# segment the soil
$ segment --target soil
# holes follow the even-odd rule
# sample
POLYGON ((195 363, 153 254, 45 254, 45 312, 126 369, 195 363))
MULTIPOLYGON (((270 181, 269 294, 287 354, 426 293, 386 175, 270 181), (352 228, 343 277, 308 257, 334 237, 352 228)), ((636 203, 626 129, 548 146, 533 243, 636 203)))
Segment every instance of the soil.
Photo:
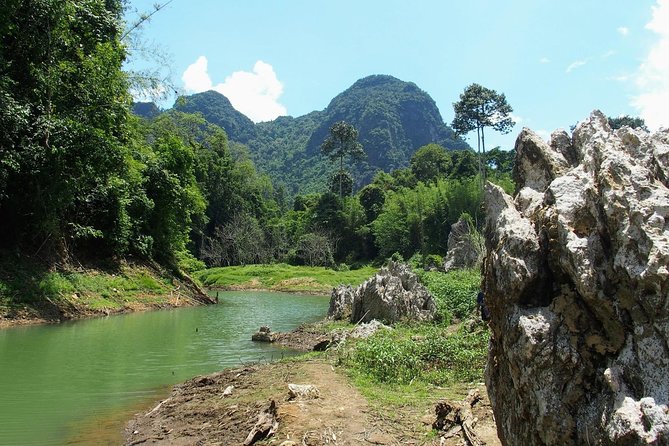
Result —
MULTIPOLYGON (((432 431, 431 425, 436 419, 434 411, 396 410, 388 411, 371 405, 349 382, 345 375, 325 359, 302 360, 244 367, 195 378, 174 388, 170 397, 162 401, 147 413, 138 415, 126 426, 125 445, 242 445, 256 423, 259 415, 273 400, 277 407, 278 429, 273 435, 254 444, 283 446, 296 445, 445 445, 452 446, 466 444, 460 436, 444 439, 432 431), (318 399, 289 399, 288 383, 315 385, 319 391, 318 399), (223 393, 233 385, 230 395, 223 393)), ((491 409, 483 388, 483 400, 472 408, 477 419, 476 434, 487 445, 499 445, 491 409)))

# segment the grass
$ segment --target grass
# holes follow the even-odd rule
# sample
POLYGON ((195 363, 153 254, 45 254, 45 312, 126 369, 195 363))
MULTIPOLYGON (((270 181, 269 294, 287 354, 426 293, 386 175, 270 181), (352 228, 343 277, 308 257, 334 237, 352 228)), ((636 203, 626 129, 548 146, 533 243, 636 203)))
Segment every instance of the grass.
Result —
POLYGON ((321 267, 293 266, 285 264, 274 264, 270 265, 255 265, 224 267, 208 269, 194 274, 197 279, 205 286, 215 288, 231 288, 262 289, 278 291, 329 294, 332 288, 342 284, 358 285, 373 275, 378 269, 371 267, 365 267, 355 270, 339 271, 321 267))
MULTIPOLYGON (((435 298, 441 317, 440 322, 426 323, 402 323, 394 325, 392 330, 381 330, 369 338, 362 340, 350 339, 336 350, 325 353, 349 375, 354 385, 368 399, 374 410, 386 418, 403 424, 402 428, 409 430, 425 429, 421 426, 404 424, 408 420, 416 420, 433 411, 436 402, 443 399, 458 401, 465 397, 472 384, 482 383, 489 339, 489 329, 476 315, 476 295, 479 289, 480 275, 476 270, 465 270, 446 273, 420 271, 419 276, 435 298)), ((322 329, 330 331, 352 328, 351 324, 340 322, 328 322, 319 324, 322 329)))
POLYGON ((422 282, 435 298, 437 305, 437 311, 439 318, 447 324, 455 319, 460 320, 467 318, 476 307, 476 297, 480 287, 481 277, 479 271, 475 269, 461 270, 456 270, 445 273, 433 271, 429 272, 419 268, 415 271, 422 282))
POLYGON ((42 264, 25 258, 19 259, 1 258, 0 263, 0 317, 4 316, 10 319, 18 317, 34 317, 46 319, 59 319, 64 309, 69 314, 112 311, 134 306, 161 306, 169 301, 175 287, 169 277, 149 266, 123 263, 107 269, 91 268, 48 268, 42 264))

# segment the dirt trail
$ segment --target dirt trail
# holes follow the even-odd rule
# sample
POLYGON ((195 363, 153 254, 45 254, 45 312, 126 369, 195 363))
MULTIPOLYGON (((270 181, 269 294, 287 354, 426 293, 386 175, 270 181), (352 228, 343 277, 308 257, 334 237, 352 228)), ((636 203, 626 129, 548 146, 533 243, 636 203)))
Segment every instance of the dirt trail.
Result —
MULTIPOLYGON (((442 442, 438 436, 430 435, 430 422, 421 422, 420 417, 429 418, 429 414, 383 414, 371 408, 365 398, 326 360, 278 363, 228 370, 211 375, 197 378, 175 387, 170 397, 160 403, 147 413, 137 415, 126 427, 126 445, 241 445, 256 422, 258 413, 273 399, 277 405, 278 429, 274 436, 255 444, 315 446, 320 445, 462 445, 461 439, 455 438, 442 442), (317 399, 288 400, 288 383, 316 385, 320 394, 317 399), (235 386, 230 395, 223 394, 231 386, 235 386)), ((482 437, 488 445, 499 445, 488 405, 484 403, 477 408, 482 437)))

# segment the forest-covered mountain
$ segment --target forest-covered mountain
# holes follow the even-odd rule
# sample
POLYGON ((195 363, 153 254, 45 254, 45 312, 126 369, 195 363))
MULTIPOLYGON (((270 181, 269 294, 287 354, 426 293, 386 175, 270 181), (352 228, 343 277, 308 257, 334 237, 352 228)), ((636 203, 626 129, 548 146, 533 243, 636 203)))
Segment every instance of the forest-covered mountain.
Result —
POLYGON ((334 98, 325 110, 312 112, 301 117, 280 117, 273 121, 255 124, 243 114, 234 109, 227 98, 219 93, 212 91, 181 97, 176 102, 173 108, 186 113, 201 113, 206 120, 224 128, 230 140, 247 145, 252 159, 260 171, 266 172, 276 181, 282 182, 289 194, 322 191, 332 169, 327 159, 320 154, 320 145, 327 137, 331 124, 343 120, 354 125, 360 132, 359 139, 368 158, 355 165, 354 176, 358 187, 370 182, 375 173, 380 170, 387 171, 408 166, 411 156, 419 148, 430 143, 437 143, 449 149, 462 149, 470 147, 460 138, 456 137, 452 129, 446 125, 433 99, 413 83, 403 81, 387 75, 374 75, 362 79, 334 98))

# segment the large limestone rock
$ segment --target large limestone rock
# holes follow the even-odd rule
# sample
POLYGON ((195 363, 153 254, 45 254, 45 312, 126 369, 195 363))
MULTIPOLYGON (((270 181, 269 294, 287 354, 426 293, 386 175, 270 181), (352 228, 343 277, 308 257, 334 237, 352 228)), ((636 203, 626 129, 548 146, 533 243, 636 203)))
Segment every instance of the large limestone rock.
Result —
POLYGON ((339 320, 349 319, 351 315, 351 311, 355 290, 349 285, 341 285, 333 289, 329 305, 328 316, 330 319, 339 320))
POLYGON ((514 200, 497 187, 487 184, 486 258, 484 268, 484 290, 491 317, 492 336, 486 378, 501 440, 507 445, 669 444, 669 181, 669 130, 652 134, 628 128, 612 131, 605 116, 595 111, 587 120, 579 124, 570 138, 564 131, 553 133, 549 145, 528 129, 523 129, 516 143, 516 195, 514 200))
POLYGON ((388 323, 393 323, 404 319, 425 321, 434 319, 436 311, 436 305, 434 299, 424 286, 418 282, 417 276, 413 273, 408 265, 391 261, 374 276, 362 284, 353 291, 350 287, 341 286, 334 289, 331 298, 329 316, 334 319, 342 319, 344 315, 350 315, 350 321, 354 323, 369 322, 375 319, 388 323))
POLYGON ((446 272, 456 269, 472 268, 480 266, 480 262, 483 252, 483 248, 479 241, 480 237, 467 220, 461 217, 458 221, 451 226, 447 244, 447 254, 444 260, 443 269, 446 272))

